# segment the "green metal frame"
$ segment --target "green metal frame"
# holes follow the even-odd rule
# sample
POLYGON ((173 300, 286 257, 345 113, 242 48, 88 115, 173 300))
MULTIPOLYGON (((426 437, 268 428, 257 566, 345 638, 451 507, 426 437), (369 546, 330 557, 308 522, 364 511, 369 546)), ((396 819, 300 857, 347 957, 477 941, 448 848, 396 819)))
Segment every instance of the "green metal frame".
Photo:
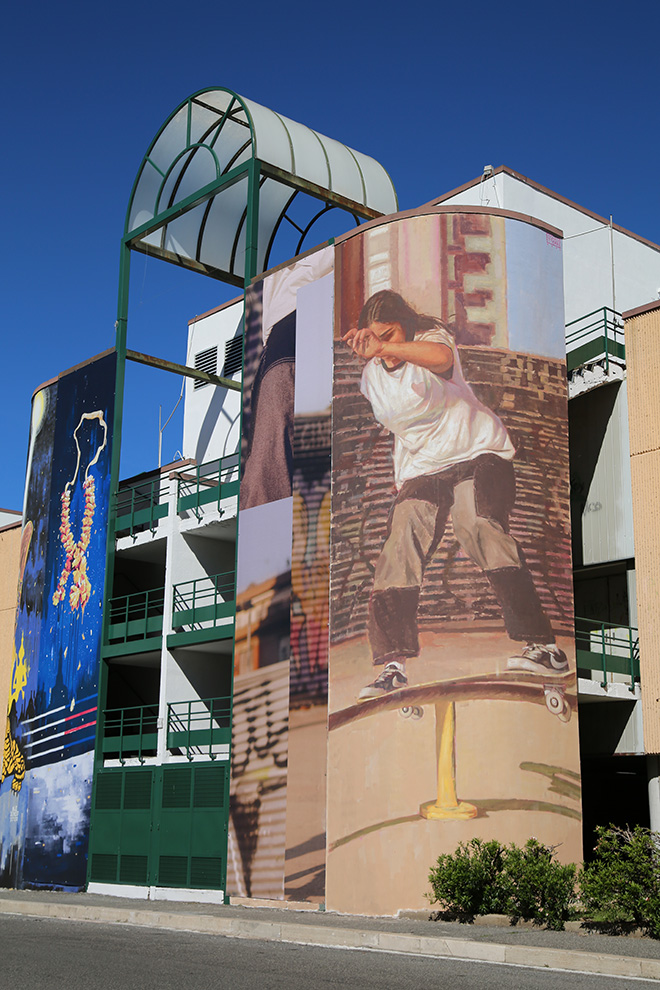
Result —
POLYGON ((202 756, 207 753, 210 760, 218 758, 213 747, 231 744, 231 697, 203 699, 168 704, 167 731, 167 750, 180 749, 190 761, 196 756, 202 756))
POLYGON ((173 604, 172 627, 190 626, 192 631, 200 627, 201 623, 210 622, 217 623, 218 620, 235 616, 235 570, 208 576, 173 585, 173 604))
POLYGON ((148 757, 156 755, 158 736, 158 707, 143 705, 119 709, 104 710, 102 715, 103 729, 103 742, 102 749, 104 759, 113 758, 119 759, 122 765, 128 757, 137 757, 141 764, 148 757))
POLYGON ((162 639, 164 608, 164 587, 107 599, 104 611, 104 637, 102 651, 104 658, 160 649, 162 639))
POLYGON ((634 627, 625 627, 612 623, 577 617, 575 617, 575 631, 576 653, 578 672, 584 671, 589 678, 593 669, 602 671, 601 687, 606 688, 608 674, 615 673, 629 677, 628 691, 634 693, 636 684, 640 679, 639 645, 638 630, 634 627))
MULTIPOLYGON (((208 90, 199 90, 173 111, 152 141, 135 178, 127 208, 124 232, 120 247, 116 337, 116 372, 110 479, 110 489, 113 499, 119 490, 120 462, 126 361, 130 359, 179 374, 203 377, 199 371, 127 349, 127 338, 131 251, 135 250, 155 256, 246 289, 258 274, 259 195, 261 182, 271 178, 291 187, 292 191, 278 223, 289 218, 286 212, 299 191, 323 201, 324 207, 314 220, 329 208, 336 207, 346 210, 355 220, 376 218, 382 214, 372 208, 355 203, 338 194, 292 175, 259 159, 252 140, 252 155, 240 165, 234 164, 254 136, 254 125, 248 109, 237 94, 227 90, 231 99, 221 119, 201 141, 191 142, 192 100, 208 90), (169 222, 205 202, 209 203, 200 237, 200 242, 213 197, 238 181, 247 181, 247 207, 235 236, 232 254, 234 260, 243 221, 245 230, 245 260, 242 280, 230 272, 220 272, 194 259, 166 257, 165 252, 143 243, 142 238, 166 226, 169 222), (149 156, 164 129, 178 112, 187 105, 187 145, 179 152, 166 170, 159 169, 162 179, 156 196, 157 214, 143 225, 129 230, 129 220, 135 194, 144 169, 151 161, 149 156), (216 178, 177 203, 160 210, 165 183, 184 154, 203 146, 211 153, 216 165, 216 178), (222 171, 214 149, 223 128, 237 103, 245 110, 251 137, 222 171)), ((107 673, 105 662, 109 656, 135 652, 135 645, 125 641, 113 647, 109 644, 110 624, 110 601, 113 589, 116 536, 119 521, 114 511, 109 514, 107 533, 102 642, 103 646, 99 675, 99 709, 105 709, 107 698, 107 673)), ((179 645, 180 635, 191 643, 191 635, 201 642, 221 634, 233 635, 234 622, 218 629, 200 629, 195 633, 173 634, 167 641, 168 647, 179 645)), ((95 763, 97 770, 102 767, 102 727, 99 719, 96 732, 95 763)), ((208 380, 222 387, 240 389, 242 384, 210 376, 208 380)), ((175 197, 185 171, 184 165, 173 187, 171 200, 175 197)), ((275 230, 264 255, 264 264, 268 266, 275 230)), ((97 777, 95 773, 92 788, 92 808, 96 799, 97 777)), ((309 223, 298 242, 298 251, 302 248, 304 238, 311 228, 309 223)), ((146 635, 142 642, 145 649, 148 641, 146 635)), ((88 881, 91 867, 88 862, 88 881)))
POLYGON ((160 475, 151 479, 147 479, 141 483, 119 490, 114 499, 115 523, 117 533, 125 531, 132 536, 141 529, 147 527, 153 532, 156 528, 158 521, 168 515, 168 503, 160 500, 165 493, 160 475), (141 490, 148 489, 148 494, 141 490))
POLYGON ((184 473, 176 472, 177 478, 177 509, 179 513, 189 510, 194 511, 199 519, 202 514, 199 510, 206 505, 214 505, 222 515, 222 502, 238 495, 239 489, 238 471, 239 467, 239 455, 235 454, 191 468, 186 468, 184 473))
POLYGON ((610 358, 615 358, 620 362, 625 361, 625 349, 623 321, 621 315, 609 307, 605 306, 566 324, 567 371, 572 371, 589 361, 604 359, 606 373, 609 373, 610 358))

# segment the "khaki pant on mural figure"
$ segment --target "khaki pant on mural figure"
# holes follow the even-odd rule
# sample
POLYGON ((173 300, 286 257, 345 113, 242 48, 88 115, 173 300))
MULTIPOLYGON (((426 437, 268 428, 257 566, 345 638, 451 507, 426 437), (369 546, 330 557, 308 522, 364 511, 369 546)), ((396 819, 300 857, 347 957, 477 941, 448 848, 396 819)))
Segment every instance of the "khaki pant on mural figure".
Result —
POLYGON ((515 477, 512 463, 494 454, 486 454, 436 474, 411 480, 403 485, 391 510, 386 540, 377 562, 369 616, 369 636, 375 665, 393 660, 417 656, 419 652, 417 612, 420 590, 426 567, 443 537, 447 521, 451 517, 456 538, 465 552, 484 572, 500 605, 507 631, 512 640, 553 644, 554 636, 520 549, 508 530, 508 519, 515 500, 515 477))

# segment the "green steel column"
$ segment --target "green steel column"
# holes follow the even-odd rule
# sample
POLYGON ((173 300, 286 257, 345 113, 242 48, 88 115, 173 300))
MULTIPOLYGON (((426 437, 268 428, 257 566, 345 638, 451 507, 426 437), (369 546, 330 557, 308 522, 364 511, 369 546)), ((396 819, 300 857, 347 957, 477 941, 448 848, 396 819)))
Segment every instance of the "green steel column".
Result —
POLYGON ((245 288, 249 286, 250 282, 258 273, 257 261, 258 253, 259 203, 260 161, 254 158, 249 162, 248 171, 248 184, 246 230, 245 267, 244 280, 245 288))
MULTIPOLYGON (((112 595, 114 572, 116 518, 116 495, 118 491, 121 449, 121 440, 126 354, 126 346, 130 269, 130 248, 122 239, 120 257, 118 302, 116 329, 116 372, 111 451, 110 490, 110 504, 108 510, 108 523, 106 549, 106 562, 103 601, 101 652, 106 641, 109 622, 109 601, 112 595)), ((97 778, 97 771, 103 766, 103 712, 106 706, 107 694, 107 681, 106 670, 102 656, 99 658, 97 715, 94 766, 91 801, 89 851, 91 851, 97 778)), ((87 880, 89 884, 91 869, 91 856, 88 852, 87 880)))

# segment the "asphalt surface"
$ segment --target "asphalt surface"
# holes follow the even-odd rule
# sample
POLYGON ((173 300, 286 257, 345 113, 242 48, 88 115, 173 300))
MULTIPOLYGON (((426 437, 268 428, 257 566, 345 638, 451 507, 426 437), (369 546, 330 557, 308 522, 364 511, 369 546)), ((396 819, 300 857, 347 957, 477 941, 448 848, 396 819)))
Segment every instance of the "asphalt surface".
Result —
POLYGON ((319 990, 417 990, 421 985, 442 990, 461 988, 484 990, 601 990, 605 986, 656 986, 655 981, 622 979, 450 959, 319 947, 138 928, 127 926, 5 916, 0 919, 1 987, 28 986, 33 990, 213 990, 308 990, 310 984, 319 990))
MULTIPOLYGON (((660 942, 648 938, 587 934, 574 922, 566 932, 553 932, 531 927, 480 924, 466 925, 431 920, 423 913, 396 918, 369 918, 311 910, 293 910, 284 908, 155 901, 88 894, 0 890, 0 932, 5 932, 22 918, 90 923, 116 933, 139 929, 175 933, 177 946, 180 938, 196 932, 216 937, 210 940, 224 946, 235 940, 284 945, 313 946, 371 950, 364 955, 390 957, 394 954, 421 959, 432 957, 454 964, 456 960, 495 964, 494 969, 505 969, 510 964, 527 968, 622 977, 631 981, 642 978, 660 982, 660 942)), ((6 977, 9 956, 2 949, 0 972, 0 990, 6 977)), ((88 939, 96 938, 89 923, 88 939)), ((280 986, 277 982, 264 984, 264 988, 280 986)), ((239 990, 240 983, 234 983, 231 990, 239 990)), ((527 979, 518 985, 531 986, 527 979)))

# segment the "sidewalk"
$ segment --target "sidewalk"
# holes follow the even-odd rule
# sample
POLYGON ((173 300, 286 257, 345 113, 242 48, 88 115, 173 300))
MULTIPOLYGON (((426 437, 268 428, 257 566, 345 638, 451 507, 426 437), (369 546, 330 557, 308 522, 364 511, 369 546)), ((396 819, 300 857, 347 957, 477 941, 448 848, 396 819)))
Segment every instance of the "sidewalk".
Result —
POLYGON ((311 905, 292 907, 199 904, 122 898, 93 894, 0 890, 0 914, 51 917, 63 920, 123 924, 197 932, 230 937, 258 939, 451 958, 624 977, 660 980, 660 942, 646 938, 584 933, 575 922, 564 932, 552 932, 525 926, 515 928, 493 924, 464 925, 430 920, 425 912, 409 912, 398 918, 370 918, 310 910, 311 905))

